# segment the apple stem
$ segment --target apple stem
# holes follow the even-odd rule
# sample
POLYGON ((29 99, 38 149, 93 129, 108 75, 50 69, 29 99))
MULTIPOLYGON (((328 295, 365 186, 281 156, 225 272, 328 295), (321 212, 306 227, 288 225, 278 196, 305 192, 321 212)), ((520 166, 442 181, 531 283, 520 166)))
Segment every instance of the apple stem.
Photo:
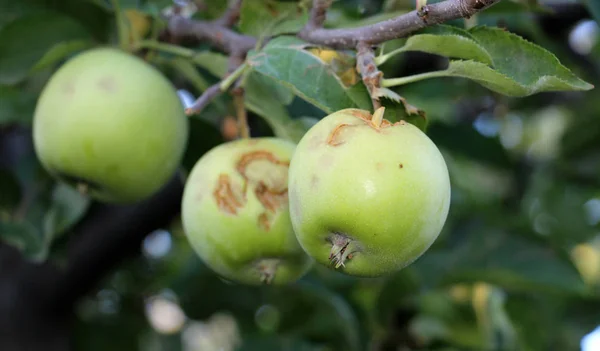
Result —
POLYGON ((385 110, 385 107, 381 106, 382 107, 377 108, 374 113, 372 117, 371 122, 374 126, 378 128, 380 127, 382 123, 385 110))
POLYGON ((344 235, 339 233, 335 233, 332 238, 330 238, 332 245, 329 257, 329 259, 336 269, 342 266, 346 267, 345 264, 357 251, 355 245, 353 245, 353 240, 348 237, 344 235))
POLYGON ((272 283, 275 277, 277 268, 280 263, 280 259, 262 259, 257 262, 256 267, 260 275, 261 282, 268 285, 272 283))
POLYGON ((118 0, 112 0, 113 8, 115 12, 115 18, 117 27, 117 31, 120 49, 127 51, 129 50, 129 28, 127 20, 124 16, 118 0))

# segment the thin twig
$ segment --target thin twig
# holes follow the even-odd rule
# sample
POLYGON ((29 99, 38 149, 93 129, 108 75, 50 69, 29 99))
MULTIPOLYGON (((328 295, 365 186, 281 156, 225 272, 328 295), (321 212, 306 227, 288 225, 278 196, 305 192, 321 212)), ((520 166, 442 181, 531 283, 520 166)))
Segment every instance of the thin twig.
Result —
POLYGON ((241 138, 250 138, 250 133, 249 126, 247 120, 247 112, 245 107, 244 94, 245 93, 244 88, 240 87, 236 87, 232 92, 234 100, 234 104, 235 106, 238 125, 239 134, 241 138))
POLYGON ((238 20, 240 16, 240 12, 242 4, 242 0, 230 0, 228 7, 221 17, 212 23, 225 27, 230 27, 234 25, 238 20))
MULTIPOLYGON (((250 138, 250 133, 249 126, 247 120, 247 112, 245 106, 245 91, 241 84, 239 74, 234 84, 234 88, 231 91, 236 112, 238 133, 241 138, 250 138)), ((236 70, 244 63, 244 59, 237 55, 230 55, 228 62, 228 75, 234 75, 236 70)))
POLYGON ((226 53, 233 54, 244 57, 247 52, 255 47, 257 41, 255 37, 240 34, 230 29, 216 23, 194 20, 179 16, 170 16, 168 24, 168 29, 171 34, 175 36, 193 36, 199 40, 208 42, 222 51, 226 53))
MULTIPOLYGON (((310 18, 306 25, 296 36, 310 43, 329 47, 333 49, 357 49, 362 57, 356 65, 373 97, 376 90, 380 88, 381 74, 376 67, 372 50, 372 46, 394 39, 404 37, 419 29, 458 18, 468 18, 479 12, 501 1, 502 0, 448 0, 433 4, 424 6, 419 9, 382 22, 355 28, 331 29, 322 28, 326 18, 326 12, 330 5, 330 0, 313 0, 310 18)), ((236 6, 241 6, 241 1, 231 1, 229 8, 220 19, 210 22, 189 19, 179 15, 170 16, 168 23, 168 31, 175 36, 195 36, 198 40, 208 42, 225 53, 230 54, 229 71, 239 68, 240 63, 245 59, 247 52, 255 48, 257 44, 257 39, 251 36, 240 34, 225 26, 234 19, 236 6)), ((205 106, 224 90, 220 87, 222 83, 217 83, 206 90, 194 104, 185 111, 188 115, 200 112, 205 106)), ((374 99, 373 104, 376 109, 380 103, 374 99)))
MULTIPOLYGON (((333 49, 355 49, 360 41, 372 45, 376 45, 391 40, 404 37, 419 29, 459 18, 468 18, 481 11, 501 1, 502 0, 448 0, 426 6, 394 18, 369 25, 351 28, 331 29, 322 28, 329 0, 314 0, 310 18, 303 30, 298 33, 298 37, 310 43, 329 47, 333 49)), ((190 19, 180 16, 170 16, 168 25, 169 31, 176 36, 194 36, 199 40, 209 42, 225 53, 233 53, 242 57, 250 50, 256 46, 257 41, 254 37, 240 34, 222 25, 220 21, 208 22, 190 19)))
POLYGON ((381 106, 381 105, 375 93, 380 87, 381 78, 383 77, 383 73, 377 68, 375 61, 375 55, 372 47, 368 44, 360 41, 356 48, 357 52, 357 58, 356 69, 361 75, 362 79, 370 94, 372 101, 374 111, 381 106))
POLYGON ((222 93, 220 86, 222 82, 218 82, 210 87, 204 91, 202 95, 196 100, 192 106, 188 107, 185 111, 186 115, 191 115, 196 114, 200 112, 215 98, 222 93))
POLYGON ((354 28, 330 29, 319 28, 308 31, 302 31, 297 35, 302 39, 313 44, 323 45, 335 49, 353 49, 361 42, 374 45, 406 36, 415 31, 425 27, 460 18, 467 18, 497 3, 502 0, 447 0, 439 3, 432 4, 388 20, 373 24, 354 28))
POLYGON ((302 31, 311 31, 315 29, 322 28, 324 23, 326 19, 326 14, 329 7, 331 6, 332 0, 313 0, 309 19, 302 31))

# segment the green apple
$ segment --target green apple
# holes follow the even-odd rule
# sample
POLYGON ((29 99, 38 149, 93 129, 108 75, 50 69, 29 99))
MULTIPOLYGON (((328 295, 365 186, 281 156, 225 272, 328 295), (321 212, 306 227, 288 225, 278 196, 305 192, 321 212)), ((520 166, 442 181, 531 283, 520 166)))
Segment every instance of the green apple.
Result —
POLYGON ((36 153, 40 161, 50 174, 85 191, 93 198, 108 203, 133 203, 148 197, 160 189, 177 170, 186 147, 188 136, 188 121, 182 104, 172 84, 155 68, 141 59, 118 49, 102 47, 89 50, 79 54, 69 60, 54 73, 44 88, 37 103, 33 121, 33 137, 36 153))
POLYGON ((420 257, 438 237, 445 223, 449 209, 451 191, 448 171, 443 156, 427 135, 413 125, 403 121, 393 124, 382 118, 384 109, 380 108, 372 115, 367 111, 356 109, 344 109, 328 115, 312 127, 298 143, 289 171, 289 198, 292 223, 299 242, 305 251, 319 263, 334 267, 349 275, 363 277, 376 277, 400 270, 420 257))
POLYGON ((267 284, 286 284, 301 278, 311 267, 313 261, 302 249, 296 239, 290 219, 287 193, 289 164, 296 145, 282 139, 265 137, 240 139, 221 144, 203 155, 193 167, 186 182, 182 203, 182 222, 184 231, 193 249, 209 267, 224 278, 235 282, 252 285, 267 284))

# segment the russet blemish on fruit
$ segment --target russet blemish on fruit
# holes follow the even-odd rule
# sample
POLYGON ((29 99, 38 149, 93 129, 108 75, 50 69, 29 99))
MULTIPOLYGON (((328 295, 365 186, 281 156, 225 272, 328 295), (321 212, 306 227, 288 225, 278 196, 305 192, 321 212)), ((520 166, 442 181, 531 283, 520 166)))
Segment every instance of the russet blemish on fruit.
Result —
POLYGON ((215 199, 220 210, 233 215, 237 215, 237 211, 245 204, 246 200, 243 192, 238 188, 234 189, 230 179, 229 175, 225 174, 220 174, 218 180, 217 184, 213 193, 215 199))
POLYGON ((182 220, 185 233, 199 257, 218 274, 226 279, 240 283, 253 285, 272 284, 284 284, 297 280, 306 273, 313 263, 310 257, 304 252, 295 238, 288 210, 288 167, 296 145, 292 142, 276 138, 264 137, 253 139, 240 139, 221 144, 200 158, 192 170, 187 182, 182 202, 182 220), (205 185, 202 178, 212 179, 210 192, 215 191, 215 197, 210 196, 210 202, 220 206, 206 206, 195 201, 196 195, 205 185), (235 215, 223 215, 226 213, 235 213, 235 215), (229 245, 220 245, 226 241, 229 245))
POLYGON ((311 182, 310 183, 311 187, 313 190, 317 188, 319 183, 319 178, 315 175, 313 174, 311 178, 311 182))
POLYGON ((101 78, 98 82, 98 86, 103 90, 111 93, 116 91, 117 90, 117 86, 116 82, 113 77, 106 76, 108 77, 106 77, 101 78))
POLYGON ((65 93, 65 94, 70 96, 74 94, 75 92, 75 86, 74 82, 70 81, 68 81, 63 84, 63 90, 65 93))
POLYGON ((264 212, 260 214, 258 218, 258 223, 261 228, 266 231, 269 231, 271 226, 270 220, 267 212, 264 212))
POLYGON ((287 203, 288 199, 287 177, 280 179, 272 184, 267 184, 261 179, 252 179, 248 171, 251 164, 260 161, 266 161, 270 163, 271 167, 285 167, 286 171, 281 174, 287 174, 287 169, 289 166, 289 161, 282 161, 270 152, 263 150, 257 150, 242 155, 235 168, 245 180, 244 193, 249 182, 258 183, 254 190, 255 195, 266 211, 258 217, 259 226, 267 231, 270 230, 272 220, 274 216, 268 214, 274 214, 287 203))
POLYGON ((337 141, 339 134, 345 126, 346 127, 350 126, 354 126, 356 125, 342 123, 336 126, 329 135, 327 139, 326 143, 331 146, 338 146, 344 143, 344 141, 337 141))

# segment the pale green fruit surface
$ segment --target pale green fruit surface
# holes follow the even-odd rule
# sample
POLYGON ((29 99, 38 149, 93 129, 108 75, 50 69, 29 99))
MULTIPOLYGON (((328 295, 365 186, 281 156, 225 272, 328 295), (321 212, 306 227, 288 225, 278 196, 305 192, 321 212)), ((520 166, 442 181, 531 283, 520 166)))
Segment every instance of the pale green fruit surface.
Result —
POLYGON ((313 261, 300 247, 293 231, 289 213, 287 186, 289 163, 295 149, 295 144, 278 138, 254 138, 236 140, 219 145, 202 156, 192 169, 186 182, 182 203, 182 218, 183 228, 192 247, 206 264, 223 278, 240 283, 255 285, 263 283, 284 284, 296 281, 310 269, 313 261))
POLYGON ((188 121, 174 87, 159 71, 139 58, 114 48, 97 48, 82 53, 72 58, 57 70, 44 88, 37 103, 33 123, 33 134, 36 153, 42 164, 49 172, 73 185, 87 184, 90 196, 104 202, 119 203, 129 203, 144 199, 159 190, 177 170, 186 147, 188 135, 188 121))
POLYGON ((371 126, 369 111, 346 109, 334 113, 321 120, 306 133, 297 146, 289 171, 289 191, 291 219, 300 244, 316 261, 352 276, 375 277, 396 271, 410 264, 424 253, 439 235, 445 223, 449 209, 451 191, 448 171, 443 157, 433 142, 415 126, 403 122, 393 125, 384 119, 381 129, 371 126), (339 251, 347 244, 345 251, 339 251))

